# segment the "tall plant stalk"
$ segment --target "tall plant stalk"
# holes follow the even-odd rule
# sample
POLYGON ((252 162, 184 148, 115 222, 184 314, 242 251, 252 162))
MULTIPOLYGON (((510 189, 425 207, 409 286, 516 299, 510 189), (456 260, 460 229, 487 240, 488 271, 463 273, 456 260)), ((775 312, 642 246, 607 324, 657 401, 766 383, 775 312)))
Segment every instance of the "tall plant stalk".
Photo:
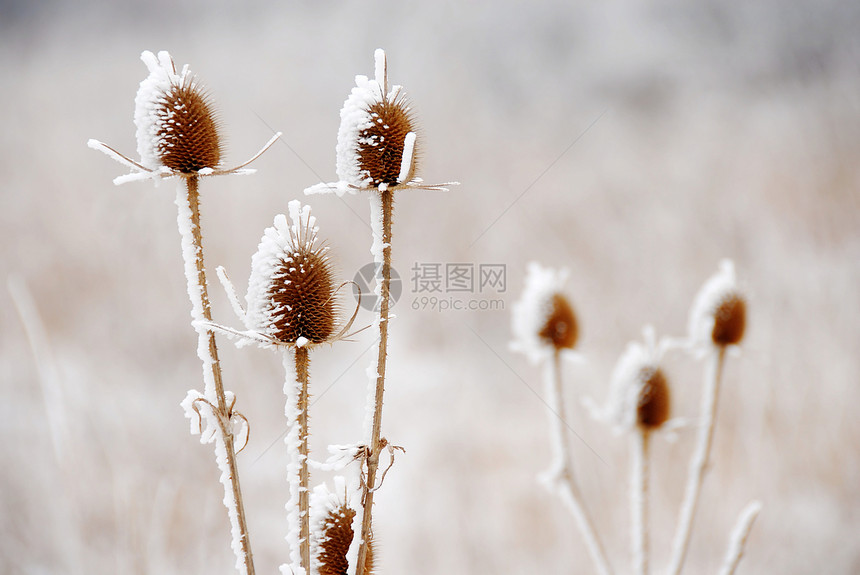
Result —
POLYGON ((300 537, 299 542, 300 548, 301 566, 305 569, 305 573, 310 574, 310 529, 309 496, 308 445, 308 403, 309 359, 308 348, 298 346, 295 350, 295 361, 296 379, 298 394, 296 405, 298 413, 296 424, 299 432, 299 482, 298 499, 300 522, 300 537))
POLYGON ((237 559, 237 568, 249 575, 255 575, 253 558, 239 479, 231 420, 231 406, 227 405, 215 336, 211 330, 203 326, 202 322, 212 323, 212 319, 205 268, 200 219, 199 190, 199 177, 194 174, 181 178, 184 185, 180 185, 177 193, 178 219, 189 297, 191 301, 193 324, 198 334, 197 354, 202 363, 205 386, 204 393, 216 417, 220 432, 216 439, 216 458, 222 471, 221 481, 225 490, 224 503, 227 508, 233 535, 233 549, 237 559))
POLYGON ((356 575, 364 575, 369 543, 372 536, 371 525, 374 490, 379 463, 383 398, 385 382, 390 296, 392 223, 393 219, 393 191, 387 189, 378 191, 379 197, 372 197, 371 202, 381 202, 382 221, 381 239, 382 245, 382 260, 380 269, 377 275, 377 281, 380 285, 379 298, 379 340, 377 362, 376 382, 373 405, 370 442, 370 454, 367 461, 367 473, 362 500, 363 512, 356 575))
POLYGON ((700 420, 695 450, 690 462, 689 474, 674 540, 668 575, 678 575, 681 571, 689 546, 693 522, 698 505, 702 485, 712 446, 717 412, 719 391, 725 360, 726 346, 713 348, 711 360, 707 368, 705 387, 702 397, 700 420))
POLYGON ((631 476, 631 530, 633 565, 634 573, 645 575, 649 572, 649 517, 648 513, 649 491, 649 447, 650 431, 642 429, 631 435, 631 459, 632 463, 631 476))
POLYGON ((585 506, 582 495, 574 475, 570 453, 570 446, 565 424, 566 416, 562 387, 560 350, 555 350, 552 357, 545 364, 545 376, 551 409, 549 414, 552 439, 554 467, 549 470, 551 485, 557 493, 574 517, 588 550, 600 575, 612 575, 612 570, 607 559, 605 551, 596 531, 592 520, 585 506))

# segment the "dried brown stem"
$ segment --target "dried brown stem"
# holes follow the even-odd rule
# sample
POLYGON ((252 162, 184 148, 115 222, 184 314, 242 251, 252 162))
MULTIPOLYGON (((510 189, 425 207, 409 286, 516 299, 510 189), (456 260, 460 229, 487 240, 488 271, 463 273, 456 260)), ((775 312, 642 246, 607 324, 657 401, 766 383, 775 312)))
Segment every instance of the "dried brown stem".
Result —
POLYGON ((380 309, 379 314, 379 343, 377 363, 377 374, 374 411, 372 423, 370 454, 367 460, 367 474, 362 501, 363 511, 356 575, 364 575, 369 542, 372 536, 372 509, 376 476, 379 464, 382 410, 387 352, 391 266, 391 250, 393 207, 393 190, 380 191, 382 206, 382 222, 383 260, 381 274, 380 309))
MULTIPOLYGON (((254 566, 238 473, 233 434, 230 425, 222 423, 230 421, 229 408, 226 401, 215 336, 212 331, 198 328, 199 350, 203 349, 205 343, 209 358, 201 357, 205 369, 210 370, 214 383, 220 431, 224 442, 231 482, 232 496, 236 504, 236 512, 240 536, 242 559, 247 569, 248 575, 255 575, 254 566)), ((204 262, 200 221, 199 190, 199 179, 195 174, 184 178, 186 186, 188 204, 191 210, 191 231, 199 294, 199 302, 192 301, 192 306, 200 304, 204 321, 212 322, 212 318, 204 262)), ((195 293, 195 286, 189 285, 189 294, 195 293)))
POLYGON ((310 525, 309 506, 308 436, 308 402, 309 360, 308 348, 297 348, 295 350, 295 364, 297 381, 300 385, 299 395, 297 399, 299 434, 300 442, 299 451, 300 455, 299 490, 299 507, 301 527, 300 532, 300 544, 301 566, 305 569, 305 573, 310 573, 310 546, 309 529, 310 525))

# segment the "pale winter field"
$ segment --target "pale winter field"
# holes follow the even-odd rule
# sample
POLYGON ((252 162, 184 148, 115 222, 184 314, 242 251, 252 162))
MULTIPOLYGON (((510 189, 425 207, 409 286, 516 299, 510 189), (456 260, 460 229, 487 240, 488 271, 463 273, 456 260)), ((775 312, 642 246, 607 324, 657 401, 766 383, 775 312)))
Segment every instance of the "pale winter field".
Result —
MULTIPOLYGON (((191 436, 178 402, 201 380, 179 251, 173 183, 111 185, 123 168, 85 146, 94 137, 134 156, 133 98, 147 70, 138 58, 142 50, 168 50, 206 83, 221 112, 229 165, 246 159, 278 129, 285 137, 256 164, 258 175, 203 181, 204 231, 208 266, 225 265, 242 293, 261 232, 307 186, 332 179, 339 110, 357 74, 373 74, 373 49, 387 49, 391 81, 406 86, 422 126, 422 176, 430 182, 457 180, 463 184, 448 193, 418 191, 400 195, 395 210, 394 265, 406 282, 392 327, 383 435, 405 448, 377 496, 376 529, 382 574, 593 573, 573 519, 535 481, 551 457, 539 370, 508 350, 511 307, 521 292, 527 261, 570 268, 569 293, 581 321, 583 363, 565 364, 576 467, 589 506, 619 573, 629 570, 626 442, 589 420, 576 398, 587 394, 602 402, 614 361, 647 322, 662 335, 683 335, 691 298, 724 256, 732 258, 749 295, 749 329, 741 355, 728 363, 709 474, 686 572, 715 573, 737 513, 753 497, 764 504, 739 573, 857 573, 860 569, 860 45, 860 8, 848 2, 682 2, 590 3, 438 2, 412 8, 400 3, 135 2, 0 2, 0 246, 0 461, 0 573, 232 573, 228 528, 211 451, 191 436), (411 267, 416 263, 505 264, 508 284, 505 293, 440 294, 465 300, 502 299, 504 311, 415 311, 411 267), (31 345, 10 293, 42 319, 29 321, 31 345)), ((221 343, 225 380, 252 426, 249 446, 239 457, 258 573, 273 573, 286 559, 282 372, 279 358, 266 350, 238 349, 221 343)), ((360 440, 372 333, 314 354, 312 449, 360 440)), ((682 431, 677 442, 654 440, 652 562, 659 571, 666 563, 693 433, 682 431)), ((367 199, 316 195, 309 200, 346 280, 370 260, 367 199)), ((676 414, 693 416, 698 404, 702 368, 681 354, 666 359, 676 414)), ((219 286, 214 285, 214 316, 223 323, 237 324, 219 286)))

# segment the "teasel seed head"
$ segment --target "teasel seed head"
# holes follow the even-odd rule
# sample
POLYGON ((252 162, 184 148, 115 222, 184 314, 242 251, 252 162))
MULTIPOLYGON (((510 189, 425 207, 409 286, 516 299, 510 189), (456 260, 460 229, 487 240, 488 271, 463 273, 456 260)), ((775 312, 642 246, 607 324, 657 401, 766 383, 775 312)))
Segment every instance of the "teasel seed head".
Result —
POLYGON ((356 143, 359 168, 370 180, 371 186, 378 187, 381 183, 392 187, 403 181, 408 181, 415 170, 416 151, 413 142, 410 164, 401 180, 402 165, 408 136, 416 132, 411 112, 402 95, 397 95, 390 101, 386 98, 371 105, 367 110, 371 124, 360 131, 356 143))
POLYGON ((574 348, 578 338, 578 327, 575 315, 571 306, 566 297, 559 293, 553 293, 548 307, 550 311, 543 327, 539 332, 539 336, 550 344, 557 350, 574 348))
POLYGON ((190 76, 183 79, 182 84, 172 86, 169 92, 164 95, 157 113, 160 117, 157 147, 161 161, 167 167, 175 171, 188 174, 207 168, 215 168, 220 164, 222 151, 221 143, 218 132, 218 123, 210 100, 195 78, 190 76))
POLYGON ((638 377, 641 382, 637 405, 637 423, 640 428, 648 430, 658 429, 669 419, 671 400, 669 388, 665 375, 659 367, 649 366, 641 369, 638 377))
POLYGON ((410 106, 399 85, 388 89, 385 54, 382 50, 377 50, 375 55, 376 61, 376 77, 372 80, 364 76, 356 76, 356 86, 351 92, 342 109, 337 148, 337 173, 340 180, 358 188, 377 188, 381 185, 391 187, 407 183, 414 179, 418 155, 416 123, 410 106))
POLYGON ((720 270, 705 282, 695 298, 690 314, 689 330, 691 342, 697 346, 713 346, 721 348, 731 345, 738 345, 743 339, 746 328, 747 305, 746 298, 737 282, 733 263, 729 260, 723 260, 720 265, 720 270))
POLYGON ((576 316, 568 299, 563 292, 567 271, 543 267, 535 262, 531 262, 528 266, 525 282, 526 286, 520 299, 514 306, 512 317, 512 329, 514 334, 513 349, 523 352, 534 362, 540 361, 548 353, 574 348, 578 340, 579 332, 576 316))
POLYGON ((612 374, 608 400, 603 412, 599 417, 611 423, 617 432, 644 431, 653 431, 659 429, 669 419, 671 411, 671 394, 667 378, 661 366, 662 354, 669 344, 669 339, 657 343, 653 328, 647 325, 644 331, 644 342, 630 342, 618 360, 612 374))
POLYGON ((351 544, 354 537, 354 531, 352 525, 356 511, 344 505, 331 510, 323 520, 320 529, 322 537, 318 547, 318 554, 316 559, 319 563, 319 575, 346 575, 349 566, 347 556, 351 544))
POLYGON ((714 325, 711 336, 712 341, 719 346, 734 345, 740 343, 744 334, 746 322, 746 301, 739 293, 729 293, 719 302, 714 313, 714 325))
POLYGON ((329 342, 335 339, 340 313, 337 297, 338 286, 334 282, 334 275, 327 247, 317 244, 317 229, 309 206, 302 207, 297 200, 289 203, 291 225, 283 214, 276 216, 273 227, 267 229, 252 260, 252 273, 247 296, 248 310, 246 317, 248 328, 271 338, 279 344, 299 346, 329 342))
POLYGON ((183 174, 192 174, 204 169, 217 169, 221 162, 222 150, 222 141, 219 135, 219 123, 210 98, 201 84, 186 66, 178 74, 169 53, 162 51, 157 56, 148 51, 140 55, 151 74, 141 83, 135 101, 135 120, 141 164, 150 169, 164 168, 183 174))

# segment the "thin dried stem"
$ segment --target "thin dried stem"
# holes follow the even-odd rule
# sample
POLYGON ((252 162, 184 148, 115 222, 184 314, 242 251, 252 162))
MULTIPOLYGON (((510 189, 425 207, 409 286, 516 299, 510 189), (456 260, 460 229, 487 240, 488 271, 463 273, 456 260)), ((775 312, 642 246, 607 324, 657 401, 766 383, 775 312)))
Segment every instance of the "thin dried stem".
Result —
POLYGON ((305 573, 310 573, 310 547, 309 482, 308 459, 308 395, 309 365, 308 348, 295 348, 295 365, 297 381, 299 385, 299 394, 297 400, 298 417, 296 423, 299 427, 299 456, 300 460, 299 477, 299 495, 298 500, 301 525, 300 532, 300 544, 301 566, 305 569, 305 573))
MULTIPOLYGON (((185 262, 189 296, 192 304, 192 314, 197 324, 201 321, 211 322, 212 318, 204 263, 200 217, 198 176, 184 177, 185 198, 179 197, 180 219, 184 219, 182 201, 190 211, 190 222, 180 222, 180 231, 183 235, 183 255, 185 262), (190 246, 190 250, 184 248, 190 246)), ((238 567, 244 565, 246 574, 251 575, 255 573, 239 478, 232 430, 231 426, 220 423, 220 437, 215 439, 223 442, 230 484, 224 481, 225 499, 234 532, 238 532, 239 548, 235 549, 238 567), (235 505, 231 509, 230 502, 235 505)), ((218 422, 230 422, 230 414, 225 395, 215 336, 211 330, 195 325, 198 336, 198 354, 204 367, 204 381, 213 383, 218 422)), ((207 389, 206 394, 212 393, 207 389)))
POLYGON ((743 509, 732 532, 730 539, 730 544, 728 549, 721 569, 718 575, 734 575, 735 572, 745 550, 745 546, 751 530, 756 519, 761 511, 762 505, 760 501, 752 501, 743 509))
POLYGON ((549 414, 553 451, 553 465, 548 472, 550 482, 548 486, 560 497, 573 516, 575 520, 598 572, 602 575, 611 575, 612 571, 602 544, 598 536, 584 502, 573 472, 569 441, 566 426, 566 419, 562 387, 560 351, 556 351, 551 359, 545 364, 545 374, 551 410, 549 414))
POLYGON ((649 522, 648 513, 649 489, 649 446, 650 432, 645 429, 637 429, 631 436, 631 529, 633 568, 638 575, 646 575, 649 570, 649 539, 648 526, 649 522))
POLYGON ((682 568, 688 549, 695 515, 713 440, 718 403, 718 398, 726 352, 725 345, 715 348, 707 368, 705 386, 703 391, 699 426, 696 447, 690 462, 689 474, 674 540, 668 575, 678 575, 682 568))
POLYGON ((370 444, 370 454, 367 460, 367 476, 362 501, 363 513, 357 564, 356 575, 364 575, 368 546, 371 537, 372 509, 376 476, 379 463, 382 412, 387 352, 391 266, 391 249, 393 210, 393 190, 380 191, 382 210, 382 227, 383 259, 381 271, 380 307, 379 314, 379 342, 377 362, 377 371, 370 444))

